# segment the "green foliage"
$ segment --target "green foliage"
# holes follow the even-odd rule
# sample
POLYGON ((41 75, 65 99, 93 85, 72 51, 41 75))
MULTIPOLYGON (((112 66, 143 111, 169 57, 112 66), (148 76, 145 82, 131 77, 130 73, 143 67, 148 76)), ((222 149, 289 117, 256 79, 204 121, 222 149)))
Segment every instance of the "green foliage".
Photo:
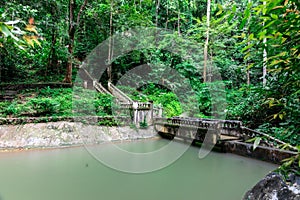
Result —
POLYGON ((96 100, 94 101, 94 105, 96 109, 95 111, 98 117, 99 116, 104 116, 111 115, 112 113, 112 105, 113 97, 111 95, 103 94, 99 93, 97 96, 96 100))
POLYGON ((227 108, 226 113, 228 118, 231 119, 243 119, 243 120, 246 124, 247 125, 252 127, 254 125, 260 121, 254 120, 256 119, 261 120, 259 119, 264 118, 266 117, 264 113, 260 114, 259 113, 260 109, 263 104, 263 93, 260 88, 253 86, 247 87, 249 86, 245 86, 245 87, 238 89, 240 90, 232 89, 227 89, 227 108))
POLYGON ((146 129, 148 127, 148 123, 146 121, 146 116, 145 116, 143 121, 141 122, 140 123, 140 128, 142 129, 146 129))
POLYGON ((250 139, 245 142, 251 142, 249 143, 253 142, 253 151, 258 147, 262 139, 261 137, 257 137, 250 139))
POLYGON ((19 112, 17 107, 16 104, 17 103, 13 103, 9 105, 8 106, 4 111, 3 114, 6 115, 12 116, 16 116, 18 113, 19 112))
POLYGON ((179 100, 174 100, 173 97, 174 97, 173 94, 168 94, 170 95, 164 95, 163 98, 164 100, 162 105, 166 105, 164 107, 164 115, 167 117, 179 116, 183 111, 182 112, 182 108, 180 102, 177 101, 179 100))
POLYGON ((60 105, 59 102, 56 101, 50 98, 38 98, 40 99, 32 98, 34 99, 30 99, 29 104, 30 105, 32 106, 32 109, 36 111, 37 115, 41 115, 50 116, 56 113, 57 113, 58 109, 60 105))
POLYGON ((155 84, 148 84, 139 91, 136 90, 128 87, 122 86, 117 87, 127 94, 134 100, 142 102, 154 101, 152 102, 156 105, 159 105, 163 107, 164 116, 169 117, 178 116, 183 113, 182 105, 178 98, 173 92, 169 92, 166 88, 156 86, 155 84))
POLYGON ((162 91, 161 94, 160 92, 159 94, 157 89, 156 92, 148 95, 148 99, 154 102, 155 104, 160 105, 163 107, 163 114, 167 117, 179 116, 183 111, 182 108, 181 104, 178 99, 176 95, 174 93, 168 92, 166 93, 162 91))
POLYGON ((16 117, 25 116, 75 116, 79 114, 87 113, 93 115, 104 116, 111 115, 111 107, 112 97, 108 95, 99 94, 94 98, 89 98, 88 96, 79 101, 76 101, 80 110, 76 113, 72 112, 73 108, 72 99, 72 88, 62 88, 52 89, 48 87, 40 90, 25 90, 20 92, 19 96, 21 96, 23 100, 15 100, 12 102, 0 102, 1 117, 12 116, 16 117))
POLYGON ((23 14, 31 14, 24 19, 29 19, 36 10, 31 10, 28 6, 24 6, 20 4, 16 4, 13 2, 6 2, 5 4, 5 8, 7 8, 0 16, 0 47, 8 48, 5 46, 8 45, 8 46, 12 44, 23 50, 25 49, 26 44, 32 46, 33 48, 35 44, 40 45, 40 43, 37 36, 36 36, 38 33, 36 29, 36 26, 33 25, 33 21, 28 23, 25 28, 20 27, 20 24, 27 24, 23 21, 22 21, 18 19, 23 18, 26 16, 20 16, 23 14), (14 19, 9 16, 13 16, 17 18, 14 19), (15 15, 21 14, 19 17, 15 15), (33 33, 31 34, 28 33, 33 33))
POLYGON ((296 145, 299 144, 300 140, 300 135, 296 132, 298 128, 286 123, 281 123, 277 126, 270 123, 264 123, 258 127, 257 130, 267 133, 272 136, 279 139, 292 145, 296 145))
MULTIPOLYGON (((260 109, 256 112, 260 114, 265 113, 257 118, 268 122, 264 124, 259 123, 261 129, 279 138, 292 144, 299 144, 299 97, 298 93, 300 76, 298 64, 299 56, 299 43, 297 38, 299 38, 299 31, 297 31, 299 26, 299 2, 295 0, 291 0, 283 1, 278 0, 274 1, 265 1, 265 4, 260 3, 248 6, 243 16, 243 21, 248 21, 248 31, 240 36, 243 40, 241 44, 245 45, 242 51, 246 59, 253 62, 253 66, 262 66, 262 52, 265 48, 268 54, 267 65, 268 69, 267 86, 258 94, 263 94, 259 105, 260 109), (249 14, 251 10, 251 18, 249 14)), ((242 29, 246 24, 245 23, 241 25, 242 29)))
POLYGON ((47 88, 42 89, 38 92, 37 97, 29 100, 28 105, 32 105, 32 109, 35 110, 41 115, 62 116, 68 116, 72 115, 72 89, 69 88, 65 89, 62 88, 52 89, 49 87, 45 87, 47 88))
MULTIPOLYGON (((162 45, 130 52, 126 55, 116 58, 112 64, 113 81, 117 82, 121 77, 136 66, 149 63, 158 67, 149 70, 149 76, 155 80, 160 80, 163 70, 160 66, 169 66, 188 80, 194 92, 176 96, 176 89, 182 85, 176 81, 168 83, 173 92, 161 86, 150 84, 137 90, 125 87, 120 89, 135 100, 143 102, 152 100, 155 104, 164 107, 164 115, 169 117, 183 114, 202 118, 223 117, 222 105, 227 104, 225 112, 227 119, 238 119, 251 128, 260 130, 293 145, 300 144, 300 115, 299 92, 300 81, 299 64, 299 11, 300 6, 298 0, 266 0, 265 6, 261 1, 240 0, 242 1, 224 1, 212 2, 211 17, 209 31, 208 57, 221 75, 226 87, 226 102, 222 95, 218 95, 221 84, 217 82, 202 83, 202 69, 197 67, 193 60, 188 60, 160 48, 165 45, 163 40, 162 45), (268 65, 267 86, 263 88, 261 82, 263 64, 268 65), (263 63, 263 49, 267 51, 267 62, 263 63), (249 71, 250 85, 244 85, 249 71)), ((0 9, 0 47, 0 75, 1 83, 62 81, 69 56, 68 47, 70 43, 67 21, 69 14, 69 6, 67 1, 57 0, 42 1, 17 0, 13 1, 4 1, 0 9), (34 24, 24 22, 32 17, 36 20, 34 24), (20 46, 24 47, 27 40, 27 51, 20 51, 20 46), (29 48, 39 43, 44 48, 29 48)), ((203 57, 201 48, 206 40, 206 0, 189 1, 159 1, 148 0, 140 1, 97 1, 89 1, 83 12, 76 31, 72 61, 75 66, 80 65, 90 51, 113 34, 123 32, 132 27, 156 25, 161 28, 165 28, 175 31, 173 37, 178 39, 181 34, 199 43, 200 53, 194 53, 202 66, 203 57), (110 14, 112 14, 112 29, 110 30, 110 14)), ((110 115, 112 108, 112 97, 92 93, 75 102, 78 113, 72 113, 72 90, 46 88, 39 91, 26 91, 21 98, 12 102, 0 102, 1 117, 38 116, 72 116, 78 114, 96 114, 100 116, 110 115)), ((177 51, 187 55, 186 49, 194 48, 184 43, 177 51)), ((77 12, 82 1, 77 0, 77 12)), ((131 38, 143 42, 143 38, 136 38, 131 38)), ((100 80, 106 83, 106 76, 100 80)))
POLYGON ((117 125, 114 121, 109 119, 104 119, 106 120, 102 120, 98 122, 98 125, 101 126, 110 126, 111 127, 117 125))
POLYGON ((300 176, 300 146, 297 146, 298 150, 298 154, 289 158, 285 159, 282 162, 282 164, 278 169, 274 170, 281 174, 287 179, 288 178, 290 174, 294 174, 298 176, 300 176))
POLYGON ((136 131, 139 129, 137 127, 136 124, 131 123, 130 126, 130 128, 136 131))

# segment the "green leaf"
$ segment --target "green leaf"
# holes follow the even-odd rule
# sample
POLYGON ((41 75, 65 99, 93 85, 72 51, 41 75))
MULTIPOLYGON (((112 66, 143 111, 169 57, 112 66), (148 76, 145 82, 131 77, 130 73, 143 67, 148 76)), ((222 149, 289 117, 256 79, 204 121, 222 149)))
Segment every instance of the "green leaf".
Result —
POLYGON ((284 144, 281 148, 281 149, 285 149, 289 147, 289 144, 284 144))
POLYGON ((17 43, 18 42, 14 42, 15 45, 20 49, 25 51, 25 48, 17 43))
POLYGON ((284 114, 279 114, 279 117, 282 121, 284 117, 284 114))
POLYGON ((246 142, 250 143, 255 141, 256 138, 252 138, 245 141, 246 142))
POLYGON ((272 21, 265 26, 263 27, 266 28, 270 26, 276 22, 277 21, 272 21))
POLYGON ((247 8, 250 10, 253 4, 253 2, 251 1, 247 4, 247 8))
POLYGON ((230 14, 230 16, 228 18, 228 23, 231 22, 232 18, 233 20, 234 14, 230 14))
POLYGON ((250 15, 251 11, 250 13, 250 8, 247 8, 244 13, 246 19, 248 19, 250 15))
POLYGON ((237 9, 237 6, 235 5, 233 5, 232 10, 233 13, 235 13, 237 9))
POLYGON ((283 60, 273 60, 271 64, 269 65, 272 66, 276 65, 283 62, 285 61, 283 60))
POLYGON ((216 13, 216 16, 219 16, 221 13, 222 15, 222 12, 224 11, 220 10, 216 13))
POLYGON ((278 16, 275 14, 271 14, 271 17, 276 20, 278 19, 278 16))
POLYGON ((288 38, 282 37, 281 45, 282 44, 287 40, 287 39, 288 38))
POLYGON ((253 149, 254 150, 257 148, 260 143, 261 139, 260 137, 257 137, 254 142, 253 149))
POLYGON ((252 33, 251 33, 248 38, 250 40, 252 40, 254 38, 254 34, 252 33))
POLYGON ((5 35, 3 36, 8 37, 12 35, 12 34, 5 24, 0 24, 0 31, 5 35))
POLYGON ((265 15, 267 11, 267 8, 265 7, 263 7, 262 11, 263 15, 265 15))
MULTIPOLYGON (((247 55, 244 56, 244 60, 248 60, 246 59, 249 58, 251 55, 251 53, 249 52, 245 54, 247 55)), ((248 68, 247 70, 249 70, 248 68)))
POLYGON ((292 157, 288 157, 290 158, 286 158, 281 161, 285 163, 288 162, 293 161, 294 158, 292 157))
POLYGON ((217 16, 221 14, 222 14, 223 10, 223 9, 222 5, 219 4, 217 5, 219 10, 216 15, 217 16))
POLYGON ((287 167, 291 166, 294 161, 293 157, 292 159, 291 159, 283 164, 286 168, 287 167))
POLYGON ((263 40, 264 39, 267 32, 267 30, 263 30, 262 32, 258 33, 259 39, 259 40, 263 40))
POLYGON ((247 18, 243 18, 243 19, 239 27, 239 31, 240 30, 244 28, 246 23, 247 23, 248 19, 247 18))
POLYGON ((247 70, 250 70, 254 65, 254 63, 252 63, 247 66, 247 70))
POLYGON ((250 44, 248 45, 242 49, 242 53, 243 52, 253 47, 254 45, 255 44, 250 44))

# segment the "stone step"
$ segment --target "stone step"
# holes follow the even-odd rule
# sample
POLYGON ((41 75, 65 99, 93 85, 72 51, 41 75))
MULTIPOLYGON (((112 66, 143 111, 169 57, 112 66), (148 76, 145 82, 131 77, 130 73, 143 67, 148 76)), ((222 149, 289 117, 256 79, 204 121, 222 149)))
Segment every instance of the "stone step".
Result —
POLYGON ((18 92, 14 90, 5 90, 1 92, 0 95, 0 101, 12 101, 16 96, 18 92))

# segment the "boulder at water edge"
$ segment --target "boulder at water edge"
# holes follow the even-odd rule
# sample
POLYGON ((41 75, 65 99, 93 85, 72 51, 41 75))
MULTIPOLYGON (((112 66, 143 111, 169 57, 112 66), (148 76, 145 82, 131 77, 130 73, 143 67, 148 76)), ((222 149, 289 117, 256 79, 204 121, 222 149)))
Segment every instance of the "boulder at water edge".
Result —
POLYGON ((258 183, 250 190, 246 193, 243 199, 244 200, 300 200, 300 196, 299 185, 296 183, 292 186, 287 185, 282 176, 276 173, 270 173, 262 180, 258 183))

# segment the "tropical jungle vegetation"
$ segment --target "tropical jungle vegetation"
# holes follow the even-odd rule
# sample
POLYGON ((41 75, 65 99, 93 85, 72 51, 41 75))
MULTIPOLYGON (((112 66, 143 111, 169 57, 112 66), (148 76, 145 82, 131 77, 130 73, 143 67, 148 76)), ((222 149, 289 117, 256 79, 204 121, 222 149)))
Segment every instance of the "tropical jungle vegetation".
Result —
MULTIPOLYGON (((116 33, 121 33, 135 27, 156 27, 172 30, 174 35, 185 37, 198 43, 203 49, 200 55, 203 59, 201 70, 172 53, 157 49, 146 49, 131 52, 112 61, 110 74, 104 79, 116 83, 125 72, 144 63, 167 64, 190 80, 195 95, 188 97, 184 105, 180 104, 177 96, 166 88, 151 84, 134 91, 127 87, 120 88, 134 99, 142 101, 152 101, 163 106, 165 115, 169 117, 186 113, 190 116, 209 118, 213 117, 211 96, 208 90, 221 83, 212 79, 211 62, 220 73, 225 86, 227 107, 222 113, 228 119, 239 119, 247 126, 261 131, 296 146, 300 144, 300 106, 299 101, 300 87, 300 2, 296 0, 242 0, 238 1, 228 0, 126 0, 16 0, 2 1, 0 8, 0 77, 2 94, 5 86, 19 83, 56 82, 72 83, 76 76, 78 68, 93 49, 99 44, 116 33)), ((55 88, 46 87, 40 90, 30 89, 20 91, 14 100, 0 102, 0 117, 44 116, 72 116, 72 88, 55 88)), ((96 99, 85 99, 97 108, 97 115, 103 116, 111 114, 111 105, 112 97, 100 94, 96 99)))

